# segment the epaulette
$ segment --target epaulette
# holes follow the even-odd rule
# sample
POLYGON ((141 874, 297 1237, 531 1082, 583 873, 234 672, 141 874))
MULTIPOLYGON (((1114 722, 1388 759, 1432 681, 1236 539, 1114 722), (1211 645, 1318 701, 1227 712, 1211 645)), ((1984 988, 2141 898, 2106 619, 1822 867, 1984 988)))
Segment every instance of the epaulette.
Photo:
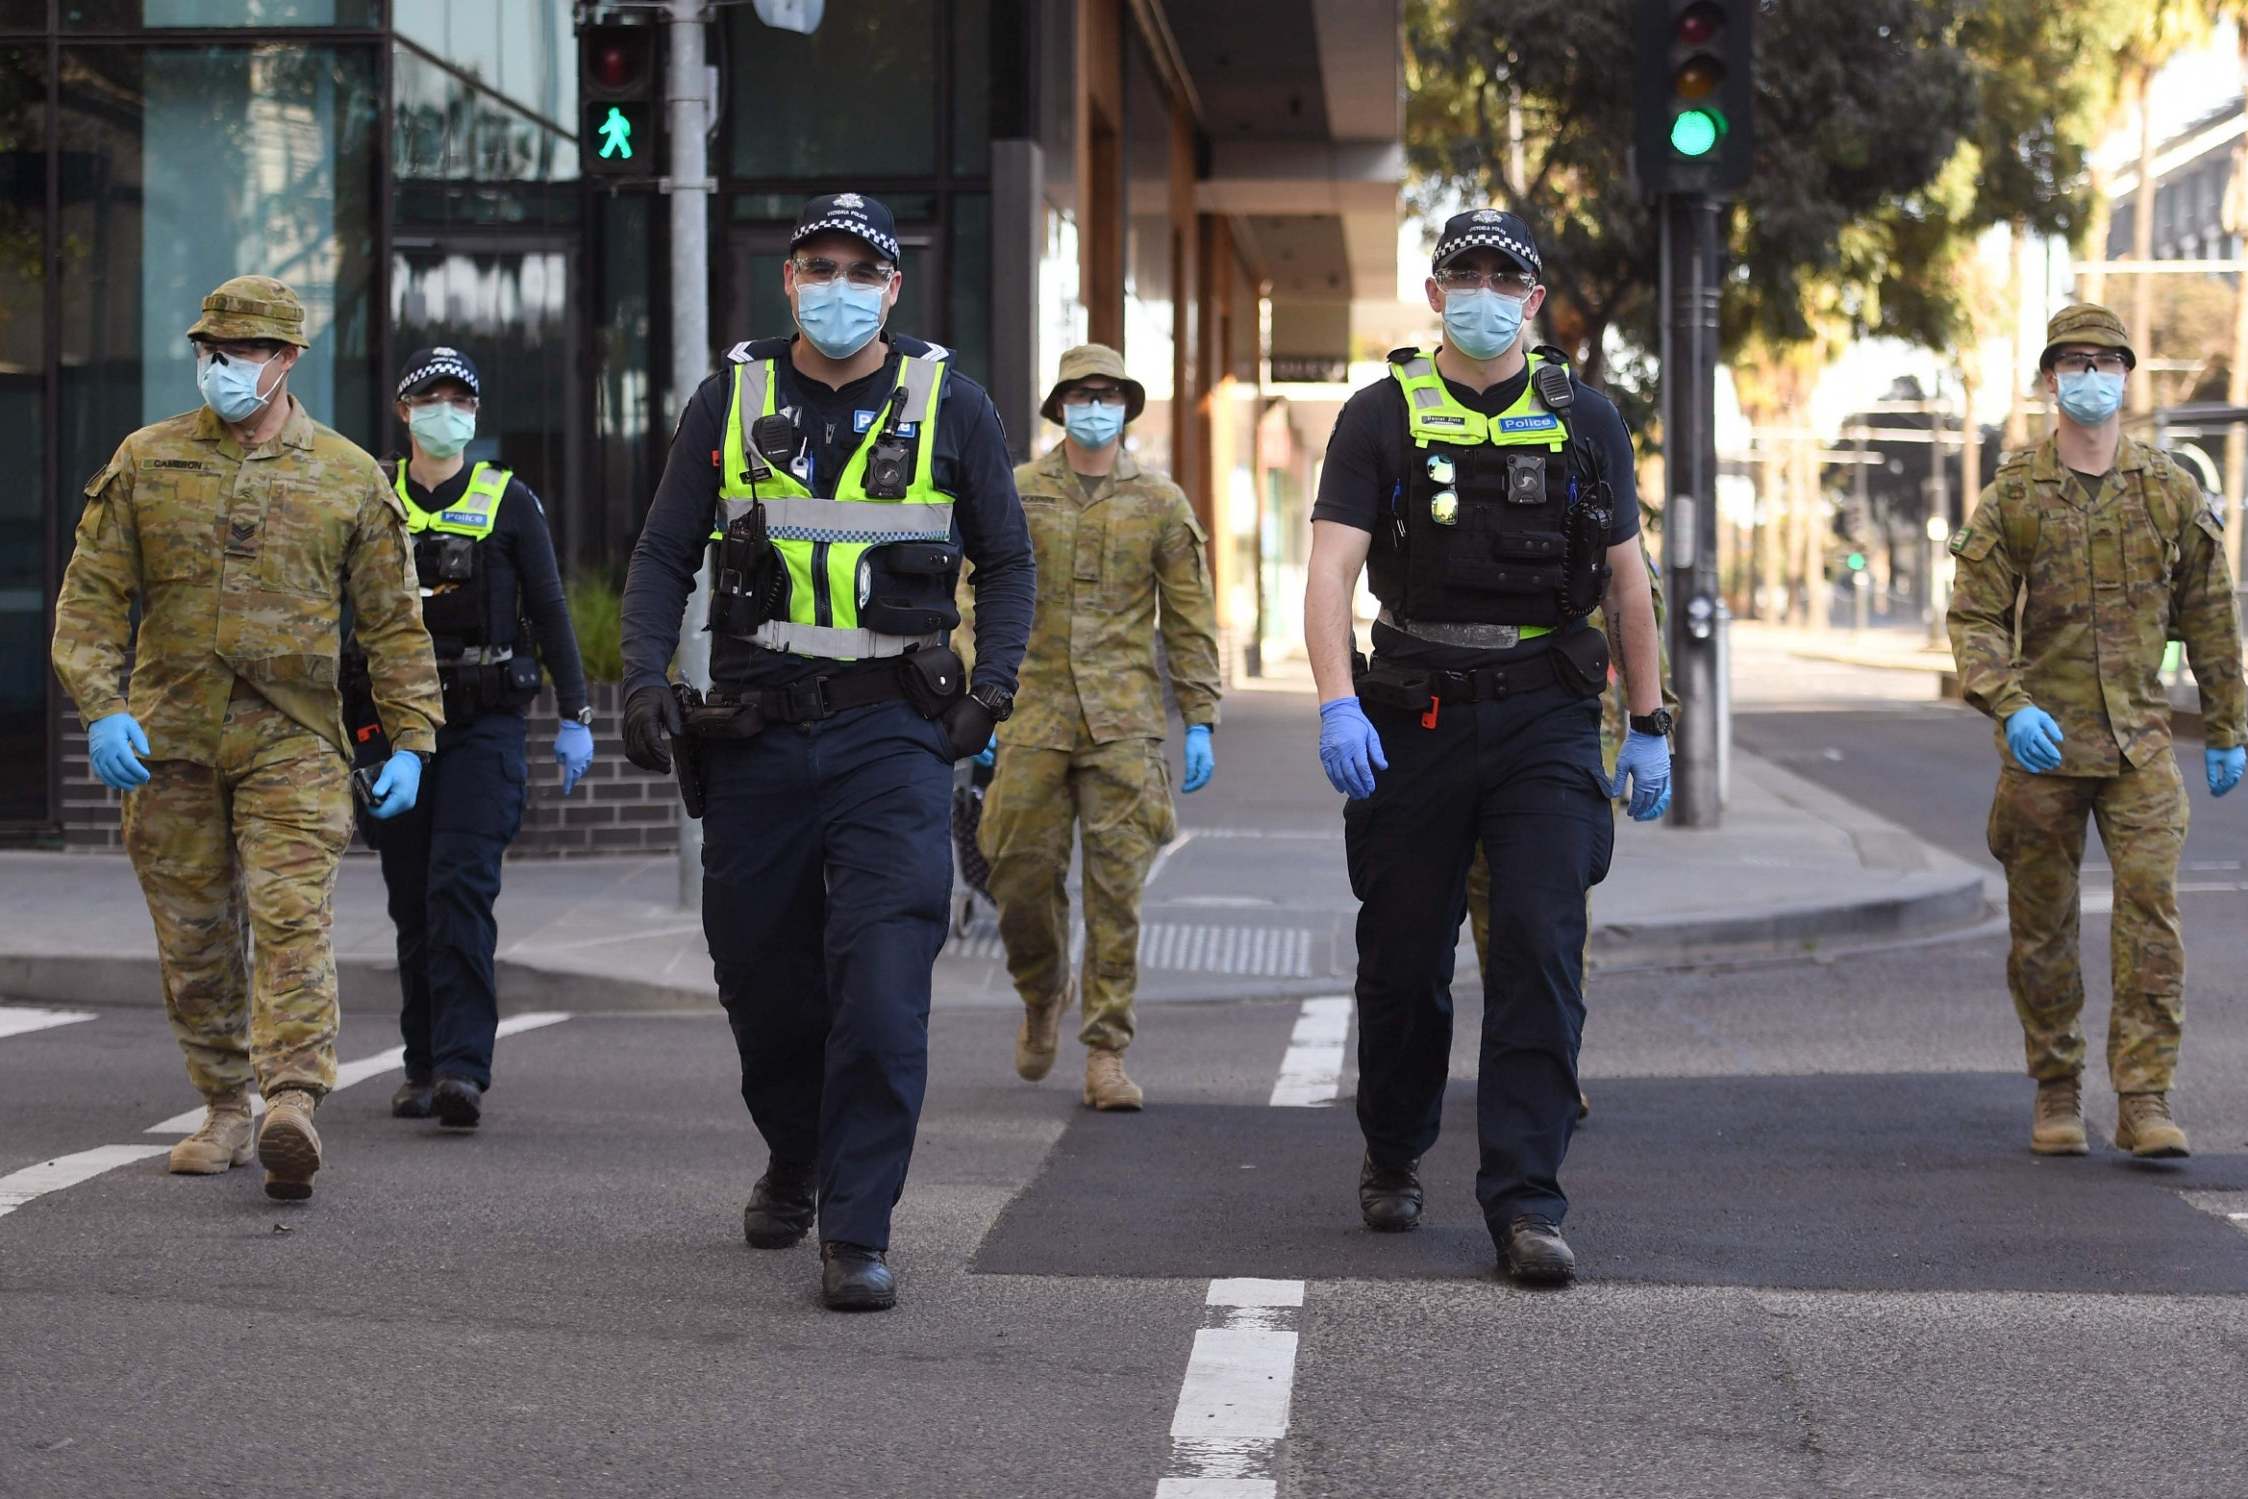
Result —
POLYGON ((1392 365, 1403 364, 1420 355, 1421 351, 1417 346, 1407 345, 1392 349, 1385 356, 1385 362, 1392 365))

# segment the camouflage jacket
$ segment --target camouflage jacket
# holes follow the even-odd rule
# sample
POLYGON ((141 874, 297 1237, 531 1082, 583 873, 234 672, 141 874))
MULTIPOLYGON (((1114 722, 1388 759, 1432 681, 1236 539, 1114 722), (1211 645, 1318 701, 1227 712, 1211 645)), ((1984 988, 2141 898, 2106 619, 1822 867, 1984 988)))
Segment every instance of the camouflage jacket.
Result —
POLYGON ((1214 598, 1205 560, 1205 536, 1184 493, 1165 476, 1119 453, 1114 471, 1087 499, 1068 463, 1065 445, 1014 472, 1039 567, 1039 585, 1031 639, 1023 661, 1015 714, 998 729, 1002 744, 1064 749, 1078 746, 1080 721, 1095 743, 1165 736, 1165 713, 1155 646, 1159 632, 1185 724, 1216 724, 1220 691, 1214 598))
POLYGON ((441 714, 439 685, 400 503, 367 453, 308 416, 292 396, 292 413, 278 436, 246 454, 207 407, 135 431, 85 487, 85 506, 58 599, 51 659, 85 722, 129 708, 149 737, 152 758, 215 764, 228 699, 239 677, 275 705, 342 751, 347 748, 337 684, 340 615, 347 600, 370 663, 374 696, 393 748, 433 752, 441 714), (128 643, 134 648, 128 700, 123 679, 128 643), (142 611, 136 640, 130 629, 134 601, 142 611))
POLYGON ((2169 638, 2183 639, 2202 695, 2208 745, 2222 748, 2247 742, 2239 623, 2219 521, 2196 483, 2165 454, 2127 437, 2121 441, 2113 468, 2089 503, 2050 439, 2005 461, 1949 547, 1958 564, 1947 624, 1966 701, 2003 723, 2009 715, 2033 704, 2053 716, 2063 732, 2061 775, 2106 776, 2149 763, 2171 745, 2169 704, 2159 673, 2169 638))

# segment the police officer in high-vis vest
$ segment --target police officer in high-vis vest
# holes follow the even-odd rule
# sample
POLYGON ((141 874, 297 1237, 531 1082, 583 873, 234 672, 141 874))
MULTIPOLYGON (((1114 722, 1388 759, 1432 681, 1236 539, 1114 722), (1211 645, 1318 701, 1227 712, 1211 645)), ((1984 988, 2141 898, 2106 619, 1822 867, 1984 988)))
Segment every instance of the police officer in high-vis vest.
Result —
POLYGON ((1414 1228, 1423 1207, 1418 1160, 1437 1138, 1451 1048, 1453 954, 1468 872, 1479 843, 1490 863, 1490 955, 1485 969, 1477 1112, 1481 1154, 1476 1193, 1506 1273, 1528 1283, 1566 1283, 1575 1261, 1558 1229, 1567 1205, 1557 1177, 1577 1116, 1587 890, 1606 875, 1614 838, 1609 796, 1629 790, 1631 816, 1652 821, 1669 805, 1669 761, 1651 594, 1641 553, 1630 437, 1611 402, 1572 377, 1558 350, 1525 348, 1524 325, 1542 304, 1541 260, 1529 227, 1515 214, 1480 208, 1446 222, 1426 290, 1445 332, 1437 351, 1394 350, 1386 378, 1354 395, 1337 418, 1316 503, 1306 605, 1307 645, 1321 700, 1321 762, 1342 794, 1350 881, 1363 906, 1357 923, 1362 1221, 1379 1232, 1414 1228), (1612 787, 1600 759, 1599 702, 1611 665, 1607 637, 1586 620, 1598 608, 1620 637, 1631 722, 1612 787), (1380 603, 1371 661, 1355 658, 1350 600, 1363 568, 1380 603))
POLYGON ((630 566, 623 604, 627 754, 643 768, 679 771, 690 811, 704 817, 704 923, 719 992, 740 1052, 743 1097, 771 1156, 743 1214, 746 1239, 759 1249, 794 1246, 818 1223, 825 1304, 842 1311, 887 1308, 897 1293, 886 1259, 892 1209, 904 1185, 925 1085, 932 964, 948 930, 952 763, 980 751, 1009 711, 1032 617, 1035 564, 1000 421, 989 399, 942 348, 883 331, 903 280, 893 216, 878 200, 847 192, 806 202, 781 273, 799 335, 743 343, 688 402, 630 566), (708 616, 688 622, 713 637, 709 696, 666 683, 694 575, 708 558, 714 583, 708 616), (953 589, 965 561, 974 592, 976 661, 970 680, 946 638, 958 621, 953 589))
POLYGON ((527 793, 526 711, 539 690, 541 660, 554 681, 561 721, 552 749, 567 796, 595 753, 583 670, 542 506, 534 493, 499 462, 467 462, 463 452, 475 435, 482 382, 473 360, 453 347, 439 346, 412 354, 398 382, 396 412, 409 434, 411 455, 392 464, 389 480, 406 513, 420 585, 423 619, 435 649, 446 717, 413 811, 368 830, 378 850, 397 938, 406 1078, 392 1098, 393 1114, 465 1129, 478 1125, 492 1074, 497 1021, 495 909, 504 852, 520 826, 527 793))

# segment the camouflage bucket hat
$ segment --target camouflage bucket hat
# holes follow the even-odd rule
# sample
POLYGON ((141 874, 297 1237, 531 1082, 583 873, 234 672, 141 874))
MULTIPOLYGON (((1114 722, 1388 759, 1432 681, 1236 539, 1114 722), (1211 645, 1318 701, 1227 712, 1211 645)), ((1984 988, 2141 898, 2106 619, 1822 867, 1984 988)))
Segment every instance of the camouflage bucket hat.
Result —
POLYGON ((188 331, 187 337, 220 340, 270 339, 308 348, 304 330, 305 310, 297 294, 276 278, 250 275, 231 278, 213 291, 202 301, 202 315, 188 331))
POLYGON ((1104 377, 1112 380, 1124 390, 1126 397, 1126 422, 1136 420, 1145 407, 1145 388, 1126 374, 1122 356, 1112 348, 1101 344, 1085 344, 1070 349, 1062 356, 1056 381, 1039 411, 1050 422, 1062 423, 1061 407, 1063 395, 1070 386, 1089 379, 1104 377))
POLYGON ((2121 319, 2106 307, 2088 302, 2067 306, 2052 317, 2048 325, 2046 346, 2039 358, 2040 370, 2050 368, 2058 348, 2071 345, 2112 348, 2121 352, 2128 368, 2135 368, 2136 358, 2121 319))

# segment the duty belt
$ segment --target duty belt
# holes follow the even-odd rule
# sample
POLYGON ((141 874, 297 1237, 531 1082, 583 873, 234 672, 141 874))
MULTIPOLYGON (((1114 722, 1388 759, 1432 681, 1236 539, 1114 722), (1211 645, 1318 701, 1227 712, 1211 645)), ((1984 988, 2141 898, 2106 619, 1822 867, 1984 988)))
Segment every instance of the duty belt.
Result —
POLYGON ((1398 631, 1429 643, 1478 649, 1512 649, 1523 641, 1551 633, 1551 627, 1478 624, 1405 620, 1386 607, 1377 614, 1378 622, 1398 631))
POLYGON ((511 646, 487 646, 463 649, 457 653, 440 658, 439 666, 472 665, 495 665, 505 663, 513 658, 514 652, 511 646))
POLYGON ((822 721, 848 710, 909 696, 903 679, 894 667, 849 673, 806 676, 785 686, 760 689, 716 689, 698 701, 683 701, 683 715, 688 735, 701 738, 752 738, 771 725, 822 721))
POLYGON ((1357 684, 1360 695, 1376 703, 1409 712, 1424 712, 1435 702, 1470 703, 1491 701, 1572 681, 1564 672, 1561 652, 1549 651, 1520 661, 1462 671, 1428 670, 1376 661, 1359 674, 1357 684))

